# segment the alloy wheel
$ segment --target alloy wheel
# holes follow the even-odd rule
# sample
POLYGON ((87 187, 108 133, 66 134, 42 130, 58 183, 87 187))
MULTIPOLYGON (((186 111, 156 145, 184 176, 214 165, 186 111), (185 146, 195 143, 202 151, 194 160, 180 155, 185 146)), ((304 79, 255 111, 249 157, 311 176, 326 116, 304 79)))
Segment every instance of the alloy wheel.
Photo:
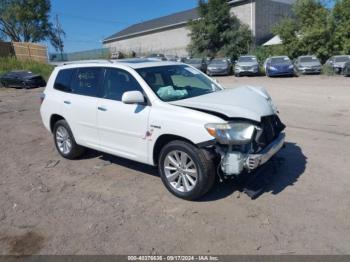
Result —
POLYGON ((169 152, 165 158, 164 163, 164 170, 166 178, 171 186, 176 190, 180 192, 189 192, 193 190, 197 183, 198 178, 198 174, 196 166, 194 162, 188 154, 182 151, 176 150, 169 152))
POLYGON ((70 153, 72 149, 72 141, 69 134, 68 130, 64 127, 63 126, 59 126, 56 131, 56 141, 58 148, 62 154, 66 155, 70 153))

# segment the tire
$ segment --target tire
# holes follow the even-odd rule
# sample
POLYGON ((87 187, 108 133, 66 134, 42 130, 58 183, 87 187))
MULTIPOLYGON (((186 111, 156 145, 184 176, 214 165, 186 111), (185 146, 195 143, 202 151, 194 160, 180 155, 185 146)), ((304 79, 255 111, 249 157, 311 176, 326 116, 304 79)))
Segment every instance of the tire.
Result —
POLYGON ((165 186, 173 195, 186 200, 195 200, 200 198, 206 194, 213 186, 215 179, 215 166, 213 161, 206 152, 207 151, 202 150, 187 142, 177 140, 169 143, 163 147, 159 156, 158 167, 161 178, 165 186), (181 165, 176 167, 176 163, 181 165))
POLYGON ((77 158, 83 155, 84 151, 85 151, 83 147, 78 145, 75 140, 71 130, 68 124, 65 120, 60 120, 55 123, 53 131, 53 135, 56 148, 62 157, 72 160, 77 158), (63 141, 60 141, 60 137, 61 139, 63 141), (66 143, 65 145, 63 144, 66 143))
POLYGON ((6 88, 8 88, 8 84, 6 82, 2 82, 0 83, 1 87, 6 88))

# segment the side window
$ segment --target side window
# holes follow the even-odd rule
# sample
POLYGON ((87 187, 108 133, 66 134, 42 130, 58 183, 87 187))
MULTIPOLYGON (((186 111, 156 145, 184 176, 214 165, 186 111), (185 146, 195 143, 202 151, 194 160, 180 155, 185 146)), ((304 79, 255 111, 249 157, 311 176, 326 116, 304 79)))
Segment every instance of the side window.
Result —
POLYGON ((137 81, 131 74, 126 71, 120 69, 112 68, 107 68, 106 70, 104 83, 102 92, 101 97, 107 99, 115 100, 120 102, 124 93, 130 91, 138 91, 143 92, 142 88, 137 81))
POLYGON ((57 75, 54 85, 54 89, 65 92, 70 92, 72 91, 70 85, 73 73, 76 70, 72 69, 63 69, 65 70, 60 70, 57 75))
POLYGON ((97 97, 98 93, 99 85, 101 78, 102 72, 102 68, 94 68, 90 67, 92 68, 78 68, 72 80, 72 85, 71 85, 73 93, 80 95, 90 96, 97 97))

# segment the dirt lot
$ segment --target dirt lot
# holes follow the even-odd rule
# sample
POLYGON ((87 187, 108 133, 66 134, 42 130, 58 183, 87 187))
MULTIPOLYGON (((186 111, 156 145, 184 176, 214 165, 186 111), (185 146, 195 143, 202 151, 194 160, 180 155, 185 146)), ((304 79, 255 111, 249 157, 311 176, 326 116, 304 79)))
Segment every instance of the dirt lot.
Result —
POLYGON ((269 186, 258 199, 253 200, 238 190, 234 183, 217 184, 212 192, 200 202, 189 202, 177 199, 168 193, 153 168, 92 151, 82 160, 68 161, 61 158, 55 150, 51 135, 43 128, 39 113, 39 94, 42 89, 25 91, 0 88, 0 254, 194 254, 350 254, 350 94, 350 78, 339 77, 307 76, 298 78, 284 78, 268 79, 264 77, 246 78, 222 77, 218 81, 230 87, 248 84, 266 86, 280 110, 282 119, 287 126, 287 146, 278 156, 278 167, 269 186))

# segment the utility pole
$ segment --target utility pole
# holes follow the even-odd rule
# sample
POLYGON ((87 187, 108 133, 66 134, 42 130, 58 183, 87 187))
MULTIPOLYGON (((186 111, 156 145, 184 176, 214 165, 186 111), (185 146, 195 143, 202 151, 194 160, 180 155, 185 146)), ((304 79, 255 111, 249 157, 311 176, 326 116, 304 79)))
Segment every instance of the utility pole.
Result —
POLYGON ((58 40, 58 48, 60 52, 62 62, 63 60, 63 51, 64 47, 63 43, 62 36, 64 33, 62 29, 61 24, 60 25, 58 14, 56 14, 56 33, 58 40))

